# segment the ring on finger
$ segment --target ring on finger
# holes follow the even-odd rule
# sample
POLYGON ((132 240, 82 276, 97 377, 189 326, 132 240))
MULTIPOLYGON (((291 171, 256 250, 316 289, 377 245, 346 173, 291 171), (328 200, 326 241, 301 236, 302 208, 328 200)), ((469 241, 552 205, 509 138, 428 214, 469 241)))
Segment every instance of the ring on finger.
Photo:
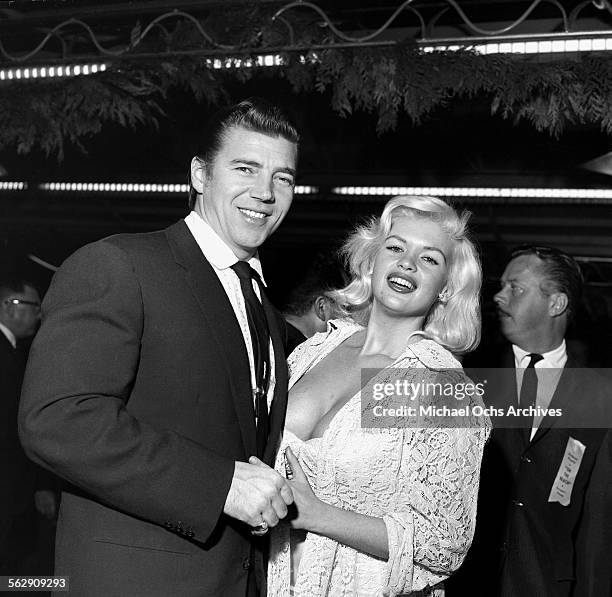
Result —
POLYGON ((269 530, 269 526, 267 522, 262 518, 262 522, 251 530, 251 534, 255 535, 256 536, 261 536, 265 535, 268 531, 269 530))

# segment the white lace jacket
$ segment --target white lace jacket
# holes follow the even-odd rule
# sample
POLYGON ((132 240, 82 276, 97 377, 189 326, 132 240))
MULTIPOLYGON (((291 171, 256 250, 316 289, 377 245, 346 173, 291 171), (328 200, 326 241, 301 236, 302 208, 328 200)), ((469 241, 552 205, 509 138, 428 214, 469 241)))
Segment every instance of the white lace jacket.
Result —
MULTIPOLYGON (((365 597, 402 595, 436 597, 443 595, 442 581, 460 566, 471 543, 474 531, 480 466, 483 449, 490 430, 490 423, 487 417, 471 418, 463 428, 403 427, 376 429, 361 427, 362 401, 360 391, 340 409, 321 438, 302 441, 286 429, 277 458, 276 469, 284 475, 283 450, 289 444, 298 458, 316 495, 324 501, 340 508, 383 518, 388 532, 389 561, 373 557, 320 535, 308 532, 301 556, 295 594, 304 597, 365 597)), ((443 371, 438 374, 453 382, 468 381, 455 358, 437 343, 424 339, 408 346, 400 357, 376 377, 376 381, 396 379, 399 367, 403 379, 420 370, 459 369, 453 372, 443 371)), ((290 387, 344 340, 362 328, 350 320, 334 320, 328 327, 328 331, 314 336, 298 347, 289 357, 290 387)), ((282 523, 272 531, 267 593, 271 597, 289 596, 291 557, 288 525, 282 523)), ((480 405, 479 399, 473 397, 462 401, 480 405)))

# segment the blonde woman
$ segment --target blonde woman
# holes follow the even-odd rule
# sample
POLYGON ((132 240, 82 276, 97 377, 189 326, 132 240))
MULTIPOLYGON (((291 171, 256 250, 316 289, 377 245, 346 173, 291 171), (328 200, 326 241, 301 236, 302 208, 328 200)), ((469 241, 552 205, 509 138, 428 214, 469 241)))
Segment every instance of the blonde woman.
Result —
MULTIPOLYGON (((291 478, 296 510, 293 518, 272 530, 267 594, 271 596, 350 596, 443 595, 442 581, 460 566, 473 538, 481 456, 489 431, 489 419, 473 416, 462 422, 462 427, 400 425, 374 429, 362 426, 362 370, 380 370, 375 380, 415 380, 432 371, 439 381, 456 382, 467 381, 455 356, 471 350, 478 344, 480 333, 479 298, 481 271, 477 254, 466 233, 467 215, 461 215, 440 199, 425 197, 397 197, 389 201, 380 217, 357 229, 347 241, 344 250, 353 280, 333 298, 345 306, 348 317, 330 322, 327 331, 311 337, 288 358, 291 376, 286 426, 275 468, 291 478)), ((478 396, 463 400, 463 404, 480 405, 478 396)))

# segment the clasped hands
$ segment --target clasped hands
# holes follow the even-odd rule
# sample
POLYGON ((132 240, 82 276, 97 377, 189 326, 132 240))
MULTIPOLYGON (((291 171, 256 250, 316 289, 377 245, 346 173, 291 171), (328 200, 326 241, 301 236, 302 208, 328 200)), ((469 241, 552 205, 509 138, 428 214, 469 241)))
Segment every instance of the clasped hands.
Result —
POLYGON ((292 528, 313 530, 313 523, 316 519, 317 513, 324 505, 315 495, 297 459, 288 446, 285 453, 287 468, 292 474, 290 479, 286 479, 253 455, 248 463, 236 462, 234 473, 224 508, 224 513, 245 523, 254 528, 254 534, 265 534, 268 528, 276 526, 280 520, 288 516, 292 528))

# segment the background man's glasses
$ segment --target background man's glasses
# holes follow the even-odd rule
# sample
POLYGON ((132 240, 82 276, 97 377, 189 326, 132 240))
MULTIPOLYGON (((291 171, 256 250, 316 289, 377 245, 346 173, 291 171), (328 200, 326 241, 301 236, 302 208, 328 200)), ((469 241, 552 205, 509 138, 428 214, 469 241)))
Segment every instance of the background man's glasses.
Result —
POLYGON ((39 302, 24 300, 15 298, 5 299, 4 302, 6 304, 12 304, 17 305, 21 304, 26 305, 33 307, 36 311, 40 311, 41 305, 39 302))

